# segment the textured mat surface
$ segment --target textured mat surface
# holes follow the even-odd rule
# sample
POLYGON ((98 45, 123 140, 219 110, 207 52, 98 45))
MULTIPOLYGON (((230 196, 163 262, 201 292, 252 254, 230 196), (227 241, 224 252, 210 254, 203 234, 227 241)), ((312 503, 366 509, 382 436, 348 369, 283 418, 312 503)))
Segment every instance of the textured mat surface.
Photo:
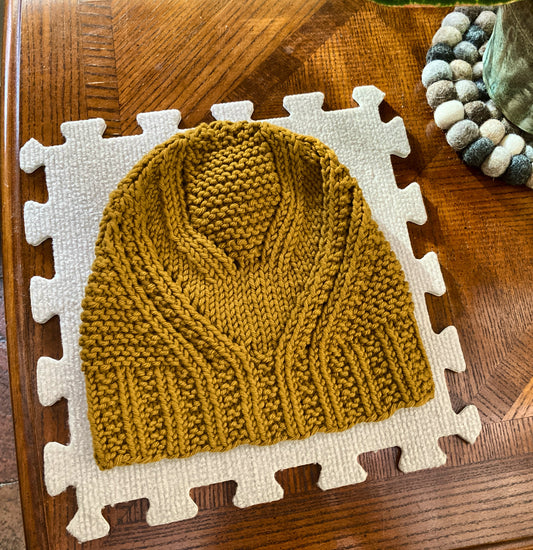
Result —
MULTIPOLYGON (((401 191, 395 182, 390 155, 408 156, 409 146, 403 122, 398 117, 387 123, 381 121, 378 108, 385 95, 373 86, 354 88, 353 96, 359 107, 329 112, 322 111, 323 96, 320 92, 286 97, 283 104, 290 116, 267 121, 296 132, 317 137, 333 149, 358 180, 375 218, 402 264, 413 295, 417 320, 431 366, 436 386, 435 398, 421 408, 403 409, 381 423, 359 424, 343 433, 317 434, 306 440, 285 442, 269 447, 242 446, 224 453, 201 453, 188 458, 99 470, 93 458, 78 340, 79 319, 85 284, 91 267, 100 218, 110 193, 140 157, 178 131, 179 110, 140 114, 137 119, 143 131, 142 135, 103 139, 104 121, 100 119, 63 123, 61 130, 67 141, 62 145, 46 147, 32 139, 20 150, 21 169, 30 172, 44 165, 49 197, 48 203, 27 202, 24 211, 27 242, 35 246, 51 236, 56 274, 51 280, 33 276, 30 288, 33 317, 42 324, 55 315, 59 315, 64 356, 59 360, 41 356, 36 367, 40 402, 47 407, 63 397, 68 399, 70 442, 67 446, 52 441, 45 446, 45 482, 51 496, 75 486, 79 510, 66 528, 81 542, 105 536, 110 528, 100 512, 104 506, 145 497, 151 501, 146 522, 153 525, 191 518, 198 510, 188 493, 191 488, 232 479, 238 483, 234 504, 243 507, 282 498, 283 492, 273 476, 277 470, 316 462, 323 466, 318 484, 323 490, 361 482, 367 475, 356 459, 360 453, 396 446, 401 447, 400 469, 406 472, 443 465, 447 458, 437 444, 440 437, 456 434, 473 444, 482 426, 474 406, 468 406, 458 414, 452 410, 443 370, 464 371, 465 365, 455 328, 449 327, 437 336, 432 330, 423 293, 442 295, 445 289, 436 254, 430 253, 418 260, 413 255, 406 222, 425 223, 426 215, 418 184, 413 183, 401 191)), ((253 105, 247 101, 212 106, 213 117, 220 120, 251 120, 253 105)))

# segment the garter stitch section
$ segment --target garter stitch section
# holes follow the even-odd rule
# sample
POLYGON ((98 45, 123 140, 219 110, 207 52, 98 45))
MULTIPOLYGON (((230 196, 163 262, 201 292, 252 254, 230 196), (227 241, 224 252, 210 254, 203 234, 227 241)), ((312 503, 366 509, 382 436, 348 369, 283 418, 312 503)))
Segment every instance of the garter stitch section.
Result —
POLYGON ((117 187, 105 209, 95 250, 96 256, 84 297, 80 340, 95 458, 100 468, 189 456, 202 451, 224 451, 242 444, 269 445, 285 440, 306 438, 315 433, 347 430, 357 423, 386 419, 399 408, 421 406, 434 396, 433 380, 414 317, 414 306, 400 264, 372 218, 357 182, 337 159, 333 151, 314 138, 301 136, 267 123, 217 122, 178 134, 145 156, 117 187))

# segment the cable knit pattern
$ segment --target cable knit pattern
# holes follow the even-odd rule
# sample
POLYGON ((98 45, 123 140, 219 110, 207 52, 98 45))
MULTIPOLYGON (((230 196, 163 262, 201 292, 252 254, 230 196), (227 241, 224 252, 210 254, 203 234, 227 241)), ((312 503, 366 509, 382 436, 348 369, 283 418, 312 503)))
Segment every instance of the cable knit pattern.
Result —
POLYGON ((314 138, 297 135, 267 123, 215 122, 177 135, 145 156, 112 193, 101 223, 94 262, 83 303, 80 343, 96 462, 101 468, 187 456, 203 451, 224 451, 241 444, 267 445, 290 439, 303 439, 315 433, 341 431, 357 423, 385 419, 400 408, 422 405, 432 398, 435 386, 415 321, 413 303, 400 265, 373 219, 356 181, 337 159, 333 151, 314 138))

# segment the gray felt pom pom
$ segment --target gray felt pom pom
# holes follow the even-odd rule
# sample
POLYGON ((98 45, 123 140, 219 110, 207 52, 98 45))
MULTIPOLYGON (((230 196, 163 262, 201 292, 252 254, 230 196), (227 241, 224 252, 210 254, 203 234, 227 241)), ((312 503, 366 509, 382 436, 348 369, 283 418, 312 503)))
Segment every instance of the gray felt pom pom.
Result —
MULTIPOLYGON (((473 74, 473 69, 471 65, 467 62, 460 59, 451 58, 453 59, 450 63, 450 68, 452 69, 453 81, 468 80, 472 80, 473 74)), ((453 50, 452 53, 453 56, 453 50)))
POLYGON ((491 35, 496 21, 496 15, 494 12, 487 10, 483 10, 475 20, 475 24, 483 30, 487 35, 491 35))
POLYGON ((484 43, 487 39, 486 33, 484 32, 482 28, 474 24, 475 25, 471 25, 464 35, 464 40, 469 42, 473 44, 476 48, 480 48, 484 43))
POLYGON ((455 83, 455 85, 457 92, 458 98, 461 102, 466 103, 473 101, 477 99, 479 94, 478 89, 475 83, 470 80, 460 80, 455 83))
POLYGON ((485 8, 478 6, 461 6, 455 8, 455 12, 458 12, 463 14, 467 16, 471 22, 472 21, 475 20, 478 16, 485 8))
POLYGON ((457 93, 454 84, 448 80, 441 80, 430 85, 427 90, 426 97, 429 105, 434 110, 441 104, 447 101, 457 99, 457 93))
POLYGON ((477 139, 480 135, 479 128, 475 123, 470 120, 461 120, 452 126, 447 133, 446 136, 447 141, 452 148, 456 150, 461 150, 463 149, 477 139))
POLYGON ((515 125, 507 119, 505 117, 503 118, 502 119, 502 124, 504 125, 506 133, 508 134, 512 134, 521 135, 522 131, 515 125))
POLYGON ((465 14, 455 11, 445 16, 442 22, 442 26, 452 26, 458 29, 462 34, 466 31, 470 25, 470 20, 465 14))
POLYGON ((443 26, 439 28, 433 37, 432 42, 433 46, 439 43, 443 43, 447 44, 452 47, 459 43, 462 38, 462 33, 456 28, 452 26, 443 26))
POLYGON ((486 121, 490 118, 490 113, 488 109, 482 101, 473 101, 465 104, 465 111, 466 117, 474 122, 479 126, 480 126, 486 121))
POLYGON ((426 55, 426 63, 436 60, 442 60, 448 63, 455 59, 452 47, 445 43, 437 43, 429 49, 426 55))
POLYGON ((448 63, 442 60, 434 60, 425 66, 422 73, 422 81, 423 85, 427 88, 432 84, 440 80, 452 80, 452 72, 450 67, 448 63))
POLYGON ((532 173, 532 162, 524 155, 520 154, 512 157, 509 166, 503 176, 504 180, 511 185, 525 185, 529 179, 532 173))
POLYGON ((472 65, 479 59, 479 55, 478 50, 471 42, 466 41, 462 41, 454 47, 454 53, 456 58, 465 60, 472 65))
POLYGON ((485 101, 490 100, 487 90, 486 86, 483 80, 484 79, 479 79, 475 81, 475 84, 478 89, 479 97, 480 100, 485 101))
POLYGON ((492 118, 500 118, 501 116, 501 112, 496 105, 492 99, 491 99, 485 103, 490 112, 492 118))
POLYGON ((495 146, 491 140, 487 138, 480 138, 468 146, 463 153, 463 160, 467 165, 472 166, 479 167, 490 154, 494 150, 495 146))

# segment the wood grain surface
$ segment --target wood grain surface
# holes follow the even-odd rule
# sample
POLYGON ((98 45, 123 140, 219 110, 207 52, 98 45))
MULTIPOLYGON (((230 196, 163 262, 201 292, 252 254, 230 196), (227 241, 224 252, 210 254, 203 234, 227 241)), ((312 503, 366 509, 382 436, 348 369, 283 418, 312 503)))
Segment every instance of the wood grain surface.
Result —
POLYGON ((420 182, 428 214, 428 224, 410 227, 415 254, 419 257, 432 249, 438 253, 448 291, 442 298, 427 297, 434 330, 453 324, 458 328, 468 368, 465 374, 446 374, 455 410, 471 402, 479 408, 484 430, 474 446, 452 436, 439 442, 449 457, 446 467, 404 475, 397 470, 398 448, 364 455, 358 459, 370 475, 365 483, 324 492, 315 485, 321 468, 314 464, 277 473, 277 479, 286 492, 282 501, 240 510, 231 504, 236 485, 233 481, 190 491, 200 508, 197 518, 156 528, 146 525, 147 500, 124 503, 103 510, 112 527, 108 537, 81 545, 84 549, 299 548, 533 548, 533 191, 506 186, 464 166, 434 124, 420 80, 426 50, 447 9, 381 7, 365 0, 12 0, 7 2, 4 59, 2 139, 2 187, 3 249, 8 348, 20 484, 28 549, 77 549, 81 546, 64 530, 76 510, 74 489, 50 498, 43 482, 43 445, 49 441, 69 442, 66 401, 42 408, 37 398, 35 365, 40 356, 62 357, 57 317, 42 326, 32 321, 28 290, 31 276, 54 276, 51 241, 34 248, 25 242, 22 213, 25 200, 47 201, 43 168, 28 176, 18 169, 18 150, 31 136, 45 145, 61 144, 60 123, 99 115, 107 121, 106 136, 140 133, 134 118, 138 112, 174 108, 182 110, 184 128, 209 120, 212 103, 248 99, 256 103, 255 118, 283 116, 283 95, 323 90, 326 110, 352 107, 351 90, 356 85, 374 84, 387 94, 380 113, 385 121, 399 114, 405 121, 412 150, 408 159, 393 159, 398 185, 420 182))

